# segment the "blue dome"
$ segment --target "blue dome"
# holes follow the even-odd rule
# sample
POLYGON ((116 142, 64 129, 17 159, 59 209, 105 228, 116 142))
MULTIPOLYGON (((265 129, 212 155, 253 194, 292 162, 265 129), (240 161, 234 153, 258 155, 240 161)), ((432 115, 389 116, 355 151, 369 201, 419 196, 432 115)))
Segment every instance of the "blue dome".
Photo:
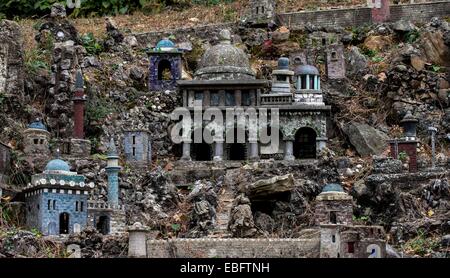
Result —
POLYGON ((35 121, 29 124, 28 127, 29 128, 35 129, 39 129, 47 131, 47 129, 45 125, 39 120, 38 120, 36 121, 35 121))
POLYGON ((323 188, 322 192, 344 192, 344 191, 341 185, 337 184, 328 184, 323 188))
POLYGON ((170 40, 168 39, 164 39, 160 41, 159 41, 155 48, 157 49, 164 48, 175 48, 175 44, 170 40))
POLYGON ((48 171, 65 171, 69 172, 70 171, 70 167, 68 163, 60 159, 53 159, 55 160, 51 160, 46 166, 45 170, 48 171))
POLYGON ((295 74, 298 75, 319 75, 319 72, 317 68, 313 66, 309 65, 299 65, 295 70, 295 74))

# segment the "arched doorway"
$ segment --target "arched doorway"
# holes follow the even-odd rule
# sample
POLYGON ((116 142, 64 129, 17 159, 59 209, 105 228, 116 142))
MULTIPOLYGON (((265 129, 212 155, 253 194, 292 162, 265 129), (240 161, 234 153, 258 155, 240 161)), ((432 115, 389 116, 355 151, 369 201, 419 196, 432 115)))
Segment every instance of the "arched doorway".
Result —
POLYGON ((104 235, 110 234, 109 233, 109 217, 104 215, 105 216, 100 216, 97 223, 96 228, 98 231, 104 235))
POLYGON ((192 144, 191 153, 191 157, 193 161, 212 161, 213 157, 213 149, 211 144, 207 144, 203 139, 203 130, 201 130, 202 138, 202 142, 200 143, 195 143, 195 136, 196 132, 195 131, 199 132, 199 129, 196 129, 192 134, 191 138, 193 143, 192 144))
POLYGON ((61 213, 59 219, 59 233, 62 234, 69 234, 69 214, 67 213, 61 213))
POLYGON ((313 128, 305 127, 298 130, 295 136, 294 149, 294 155, 296 159, 312 159, 316 158, 316 141, 317 135, 313 128))
POLYGON ((247 159, 248 151, 248 147, 246 142, 248 142, 248 133, 241 129, 236 128, 235 127, 233 136, 231 136, 231 133, 227 133, 226 140, 227 145, 226 149, 228 160, 233 161, 242 161, 247 159), (243 134, 244 138, 240 138, 243 134))
POLYGON ((172 76, 171 65, 169 61, 167 60, 162 60, 159 62, 158 69, 158 80, 172 80, 172 76))

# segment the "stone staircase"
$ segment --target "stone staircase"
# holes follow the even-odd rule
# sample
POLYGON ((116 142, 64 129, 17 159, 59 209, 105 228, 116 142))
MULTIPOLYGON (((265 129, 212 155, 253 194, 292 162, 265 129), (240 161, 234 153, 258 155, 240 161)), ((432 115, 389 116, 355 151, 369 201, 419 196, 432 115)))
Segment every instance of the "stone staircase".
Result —
POLYGON ((216 215, 216 222, 215 229, 209 237, 214 238, 224 238, 231 237, 228 230, 228 224, 229 218, 235 197, 235 195, 231 188, 226 187, 221 189, 218 199, 218 205, 216 215))

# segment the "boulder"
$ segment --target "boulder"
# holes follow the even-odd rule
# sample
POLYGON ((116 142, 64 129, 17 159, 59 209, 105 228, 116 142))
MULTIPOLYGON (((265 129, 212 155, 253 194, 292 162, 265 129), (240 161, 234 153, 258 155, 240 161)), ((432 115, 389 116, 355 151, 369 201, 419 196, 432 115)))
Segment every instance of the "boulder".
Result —
POLYGON ((368 61, 366 57, 361 53, 357 47, 353 46, 348 53, 346 65, 348 75, 350 76, 355 76, 359 75, 364 76, 364 75, 367 71, 368 65, 368 61))
POLYGON ((245 195, 241 195, 236 198, 233 205, 234 206, 231 212, 230 217, 229 224, 228 226, 234 237, 245 238, 251 237, 255 236, 257 232, 253 218, 253 215, 251 210, 250 201, 245 195))
POLYGON ((380 156, 374 156, 373 161, 373 172, 376 173, 393 174, 402 172, 402 161, 391 158, 380 156))
POLYGON ((288 40, 290 35, 290 33, 289 29, 284 26, 281 27, 272 33, 272 39, 275 43, 284 42, 288 40))
POLYGON ((411 65, 418 71, 420 71, 424 69, 425 67, 426 61, 424 61, 422 57, 416 55, 412 55, 411 58, 411 65))
POLYGON ((446 234, 448 235, 443 236, 441 240, 441 245, 444 247, 449 247, 450 245, 450 234, 446 234))
POLYGON ((364 42, 364 47, 371 50, 376 51, 381 51, 387 49, 392 43, 392 38, 389 36, 370 36, 366 38, 364 42))
POLYGON ((414 24, 413 24, 409 21, 404 20, 400 20, 400 21, 395 22, 392 27, 394 31, 399 32, 408 32, 413 30, 416 28, 414 24))
POLYGON ((444 43, 443 35, 441 31, 428 31, 423 34, 420 43, 423 52, 428 61, 434 64, 446 66, 450 66, 450 59, 447 58, 450 57, 450 48, 444 43))
POLYGON ((274 195, 285 192, 290 192, 294 187, 294 179, 292 174, 281 176, 276 176, 272 178, 258 181, 252 184, 247 187, 247 193, 252 201, 259 200, 264 200, 269 198, 274 195))
POLYGON ((343 128, 344 133, 346 134, 349 139, 350 143, 354 146, 357 152, 362 156, 374 155, 378 155, 382 153, 387 147, 387 142, 386 142, 389 138, 386 134, 364 123, 347 123, 343 128))

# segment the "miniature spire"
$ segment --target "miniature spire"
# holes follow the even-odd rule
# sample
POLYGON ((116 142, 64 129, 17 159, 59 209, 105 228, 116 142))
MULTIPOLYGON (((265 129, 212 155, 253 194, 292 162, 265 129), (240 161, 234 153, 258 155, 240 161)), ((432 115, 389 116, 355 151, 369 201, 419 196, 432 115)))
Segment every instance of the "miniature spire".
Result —
POLYGON ((225 44, 231 44, 231 33, 228 29, 224 29, 220 31, 219 36, 220 43, 225 44))
POLYGON ((117 149, 115 144, 114 139, 115 138, 111 137, 110 142, 108 148, 108 156, 113 157, 111 156, 115 156, 119 155, 117 153, 117 149))

